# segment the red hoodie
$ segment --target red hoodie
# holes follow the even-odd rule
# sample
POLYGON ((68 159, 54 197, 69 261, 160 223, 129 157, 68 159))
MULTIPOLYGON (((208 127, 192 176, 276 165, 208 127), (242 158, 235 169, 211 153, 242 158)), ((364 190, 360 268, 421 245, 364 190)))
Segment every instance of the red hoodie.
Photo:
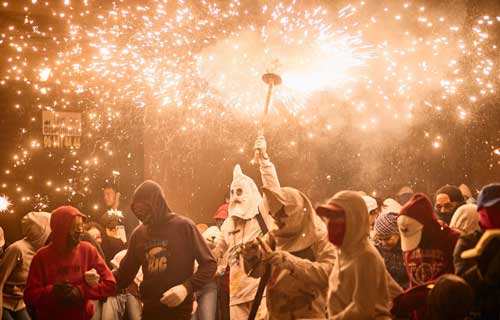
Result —
POLYGON ((69 251, 67 247, 67 240, 73 219, 79 215, 83 216, 77 209, 70 206, 64 206, 54 210, 51 216, 52 243, 38 251, 32 261, 24 294, 24 299, 27 306, 35 311, 37 320, 53 319, 76 320, 87 320, 91 318, 94 312, 91 300, 100 299, 113 295, 116 288, 116 282, 111 272, 94 247, 86 242, 81 242, 69 251), (54 284, 67 281, 79 288, 83 300, 79 303, 68 305, 63 305, 58 302, 53 291, 54 284), (93 268, 100 274, 100 283, 92 287, 88 286, 84 279, 84 273, 93 268))

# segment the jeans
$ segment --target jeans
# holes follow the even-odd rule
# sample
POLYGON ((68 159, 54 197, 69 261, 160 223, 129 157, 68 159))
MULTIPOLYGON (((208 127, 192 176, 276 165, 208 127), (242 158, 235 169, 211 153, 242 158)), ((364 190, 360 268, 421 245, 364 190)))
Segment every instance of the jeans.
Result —
POLYGON ((25 308, 18 311, 12 311, 5 308, 3 308, 2 313, 2 320, 30 320, 30 318, 25 308))
POLYGON ((196 299, 198 306, 197 310, 193 315, 191 320, 215 320, 217 305, 217 285, 215 280, 212 280, 204 286, 201 290, 196 293, 196 299))
POLYGON ((102 320, 120 320, 124 318, 126 311, 128 316, 127 319, 130 320, 140 320, 141 316, 142 308, 140 303, 135 296, 129 293, 124 294, 119 294, 113 297, 108 297, 107 301, 102 305, 102 320))

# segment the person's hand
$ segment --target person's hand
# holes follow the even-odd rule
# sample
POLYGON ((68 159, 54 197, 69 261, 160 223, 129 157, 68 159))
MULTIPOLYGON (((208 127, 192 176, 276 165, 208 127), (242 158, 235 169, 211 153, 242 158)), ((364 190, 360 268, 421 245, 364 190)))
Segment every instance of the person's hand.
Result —
POLYGON ((260 245, 258 241, 255 239, 246 243, 242 246, 241 253, 246 260, 255 260, 260 259, 261 253, 260 245))
POLYGON ((59 302, 62 304, 68 305, 69 304, 73 304, 81 300, 81 293, 79 289, 75 286, 66 281, 62 282, 60 282, 54 285, 54 293, 59 302))
POLYGON ((188 294, 187 289, 184 285, 178 285, 174 287, 173 287, 165 292, 160 300, 160 302, 168 306, 169 307, 176 307, 180 305, 186 298, 188 294))
POLYGON ((267 143, 264 136, 263 135, 259 135, 261 136, 258 136, 256 141, 254 145, 254 150, 258 152, 257 153, 259 157, 260 160, 269 158, 267 152, 267 143))
POLYGON ((92 287, 98 284, 100 280, 100 276, 95 269, 90 269, 92 270, 86 271, 84 277, 86 284, 92 287))

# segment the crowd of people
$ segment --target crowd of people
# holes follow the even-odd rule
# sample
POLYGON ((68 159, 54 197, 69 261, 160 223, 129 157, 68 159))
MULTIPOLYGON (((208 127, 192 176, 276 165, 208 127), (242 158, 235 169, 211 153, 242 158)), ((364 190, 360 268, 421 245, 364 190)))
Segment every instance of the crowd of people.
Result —
POLYGON ((147 180, 134 191, 129 212, 120 206, 119 193, 112 187, 103 188, 103 197, 108 209, 100 218, 90 219, 73 206, 62 206, 51 212, 29 212, 21 220, 24 238, 2 248, 0 267, 0 307, 3 319, 127 320, 186 319, 208 320, 286 319, 500 319, 500 183, 483 186, 476 200, 468 186, 445 185, 430 197, 404 186, 394 198, 380 200, 360 191, 340 191, 315 208, 306 194, 295 188, 281 186, 276 169, 268 156, 266 139, 261 135, 255 143, 261 177, 262 189, 236 165, 226 202, 216 210, 212 226, 196 224, 188 218, 171 210, 160 184, 147 180))

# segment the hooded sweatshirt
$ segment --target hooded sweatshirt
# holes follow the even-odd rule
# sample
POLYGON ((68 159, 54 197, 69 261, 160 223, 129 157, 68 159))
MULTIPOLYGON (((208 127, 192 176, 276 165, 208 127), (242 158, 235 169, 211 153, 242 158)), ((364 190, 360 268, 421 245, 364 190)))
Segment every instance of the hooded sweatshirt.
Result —
POLYGON ((144 305, 144 313, 158 318, 178 317, 175 315, 190 315, 192 307, 193 293, 200 289, 213 278, 217 267, 216 261, 205 241, 193 222, 187 218, 171 212, 167 204, 163 191, 159 185, 152 181, 145 181, 135 191, 132 202, 132 207, 139 202, 147 204, 151 209, 151 224, 147 226, 142 224, 133 231, 125 257, 121 260, 117 276, 119 288, 126 288, 134 279, 141 266, 143 271, 143 280, 140 287, 141 295, 144 305), (173 287, 182 284, 187 288, 188 296, 178 307, 170 308, 160 302, 164 292, 173 287), (194 266, 196 260, 200 266, 194 274, 194 266))
POLYGON ((346 216, 346 230, 341 247, 336 247, 337 257, 329 282, 328 305, 329 319, 390 319, 391 298, 390 287, 393 280, 387 272, 381 255, 368 239, 369 231, 369 218, 366 205, 357 191, 343 191, 334 195, 328 202, 344 209, 346 216))
MULTIPOLYGON (((285 206, 286 211, 289 215, 287 222, 281 229, 274 227, 264 239, 271 248, 271 238, 276 244, 276 252, 282 251, 284 262, 273 265, 270 279, 267 286, 267 303, 270 319, 300 319, 323 318, 325 313, 328 288, 328 278, 334 264, 335 252, 333 245, 329 242, 326 227, 316 214, 307 196, 301 192, 292 188, 284 187, 279 190, 279 202, 278 207, 285 206)), ((251 276, 261 277, 264 272, 265 262, 260 262, 258 266, 250 266, 258 271, 251 276)), ((271 202, 276 201, 272 191, 264 189, 267 199, 271 202)), ((249 271, 245 259, 245 269, 249 271)))
MULTIPOLYGON (((259 192, 258 188, 254 181, 249 177, 244 175, 239 165, 236 165, 233 171, 233 180, 231 184, 231 191, 229 209, 229 218, 225 220, 221 228, 221 236, 217 239, 214 254, 218 260, 219 264, 225 262, 224 256, 227 252, 227 263, 230 268, 230 305, 232 306, 253 301, 257 291, 259 279, 253 278, 249 276, 245 273, 243 259, 239 252, 243 244, 254 240, 259 236, 263 235, 263 232, 256 216, 260 213, 265 224, 269 227, 273 224, 266 204, 259 192), (241 188, 241 192, 237 191, 241 188)), ((268 159, 260 162, 260 171, 264 187, 275 188, 279 188, 279 184, 275 167, 268 159)), ((225 264, 219 267, 226 268, 225 264)))
POLYGON ((89 300, 97 300, 105 298, 114 294, 116 287, 115 279, 103 260, 93 246, 86 242, 81 242, 71 249, 66 245, 72 223, 76 216, 83 216, 77 209, 70 206, 62 206, 52 212, 50 224, 52 231, 52 243, 38 251, 32 261, 24 294, 24 300, 29 308, 36 311, 36 319, 41 320, 57 319, 88 320, 93 316, 93 303, 89 300), (82 301, 69 305, 63 305, 59 302, 54 293, 54 284, 66 281, 78 288, 82 297, 82 301), (94 268, 100 276, 100 282, 96 285, 91 287, 84 281, 84 273, 94 268))
POLYGON ((36 251, 44 245, 50 234, 50 214, 45 212, 30 212, 21 219, 22 229, 24 239, 14 242, 7 250, 0 266, 0 311, 2 307, 15 312, 25 308, 25 304, 23 298, 23 292, 27 281, 29 268, 36 251))
POLYGON ((403 250, 403 256, 410 283, 410 287, 418 286, 435 279, 445 273, 453 273, 453 252, 460 233, 456 230, 450 228, 440 220, 438 218, 428 197, 421 193, 417 193, 406 203, 401 210, 398 222, 402 239, 406 236, 400 221, 403 215, 412 218, 422 225, 420 240, 415 248, 410 250, 403 250))
POLYGON ((457 209, 452 218, 450 223, 450 227, 459 230, 464 234, 468 234, 481 229, 479 225, 479 214, 477 210, 477 205, 469 203, 462 206, 457 209))

